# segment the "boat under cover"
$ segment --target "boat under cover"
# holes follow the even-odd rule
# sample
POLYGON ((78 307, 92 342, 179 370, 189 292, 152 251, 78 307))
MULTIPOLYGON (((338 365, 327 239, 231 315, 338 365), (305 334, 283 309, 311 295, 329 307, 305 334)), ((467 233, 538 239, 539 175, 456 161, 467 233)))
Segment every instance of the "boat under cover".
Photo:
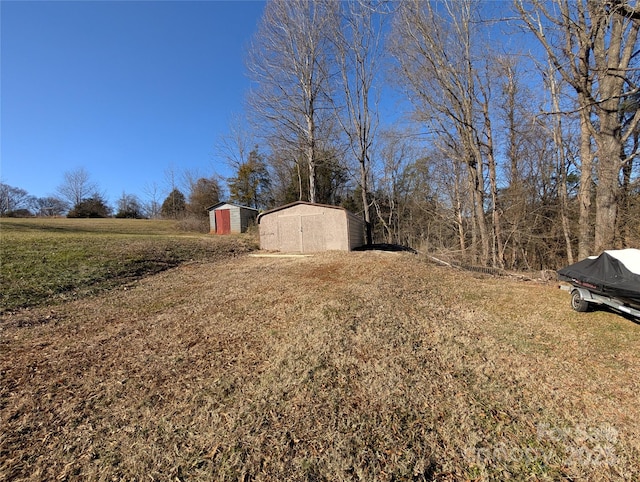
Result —
POLYGON ((608 250, 599 255, 587 258, 557 271, 559 279, 587 289, 595 293, 620 299, 634 305, 640 305, 640 249, 624 249, 622 250, 608 250))

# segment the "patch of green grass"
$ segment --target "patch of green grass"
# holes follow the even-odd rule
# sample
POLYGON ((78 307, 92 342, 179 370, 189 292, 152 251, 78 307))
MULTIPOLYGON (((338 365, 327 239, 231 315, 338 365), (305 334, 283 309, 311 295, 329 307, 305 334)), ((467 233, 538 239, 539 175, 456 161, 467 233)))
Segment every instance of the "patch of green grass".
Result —
POLYGON ((85 295, 108 289, 175 266, 188 261, 198 261, 252 249, 252 241, 247 238, 228 237, 222 238, 196 233, 177 232, 173 221, 124 220, 108 219, 102 220, 38 219, 0 220, 0 312, 52 303, 58 300, 85 295))

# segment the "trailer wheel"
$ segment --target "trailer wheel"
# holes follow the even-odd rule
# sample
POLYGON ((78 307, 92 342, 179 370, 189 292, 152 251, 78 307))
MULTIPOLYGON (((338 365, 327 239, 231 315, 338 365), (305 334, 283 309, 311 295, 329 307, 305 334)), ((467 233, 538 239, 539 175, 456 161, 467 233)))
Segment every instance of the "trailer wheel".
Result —
POLYGON ((578 312, 587 312, 589 308, 589 303, 583 299, 579 291, 574 289, 571 294, 571 305, 574 310, 578 312))

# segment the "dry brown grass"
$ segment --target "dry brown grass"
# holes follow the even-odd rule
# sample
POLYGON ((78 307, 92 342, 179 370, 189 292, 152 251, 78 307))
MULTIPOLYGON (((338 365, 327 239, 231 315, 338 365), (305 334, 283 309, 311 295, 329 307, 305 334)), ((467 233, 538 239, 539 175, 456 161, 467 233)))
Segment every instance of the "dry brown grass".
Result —
POLYGON ((640 420, 638 407, 640 352, 640 325, 608 312, 572 313, 567 294, 549 285, 475 276, 426 263, 411 254, 349 253, 330 253, 295 259, 241 257, 217 262, 187 264, 101 296, 48 308, 32 309, 1 317, 1 402, 0 477, 6 480, 488 480, 639 480, 640 420))

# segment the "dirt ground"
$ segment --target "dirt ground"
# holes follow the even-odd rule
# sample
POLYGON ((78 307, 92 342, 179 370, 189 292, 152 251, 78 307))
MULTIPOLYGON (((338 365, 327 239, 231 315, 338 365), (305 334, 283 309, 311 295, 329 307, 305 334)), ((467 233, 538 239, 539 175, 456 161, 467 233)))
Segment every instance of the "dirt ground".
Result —
POLYGON ((0 477, 4 480, 368 480, 640 480, 640 437, 640 325, 612 312, 575 313, 570 309, 568 295, 552 283, 526 282, 467 273, 431 264, 410 253, 324 253, 306 258, 265 258, 245 256, 219 261, 187 264, 96 296, 51 307, 24 310, 0 316, 0 477))

